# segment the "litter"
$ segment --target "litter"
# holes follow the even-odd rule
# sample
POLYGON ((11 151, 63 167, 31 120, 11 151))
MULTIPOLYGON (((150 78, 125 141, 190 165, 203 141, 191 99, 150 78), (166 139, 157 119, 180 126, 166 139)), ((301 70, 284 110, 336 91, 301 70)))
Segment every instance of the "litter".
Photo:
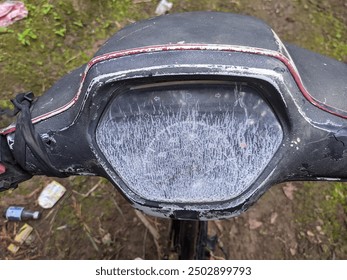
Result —
POLYGON ((24 243, 25 241, 29 236, 33 230, 33 228, 27 224, 24 224, 22 228, 21 228, 19 232, 15 237, 14 241, 18 243, 18 245, 11 243, 7 248, 10 252, 15 253, 13 254, 17 253, 20 248, 20 245, 24 243))
POLYGON ((7 208, 4 214, 4 216, 7 220, 14 221, 21 221, 33 219, 36 220, 40 218, 40 216, 41 216, 39 211, 33 211, 27 210, 23 207, 17 206, 11 206, 7 208))
POLYGON ((53 181, 47 185, 43 190, 40 195, 38 199, 38 203, 41 207, 45 209, 52 208, 57 202, 64 194, 66 192, 66 188, 59 183, 55 181, 53 181))
POLYGON ((28 13, 28 11, 23 3, 19 1, 7 1, 3 3, 0 3, 0 27, 6 27, 17 21, 27 17, 28 13))
POLYGON ((173 4, 174 3, 169 2, 166 0, 161 0, 157 6, 155 11, 156 15, 162 15, 166 13, 172 8, 173 4))

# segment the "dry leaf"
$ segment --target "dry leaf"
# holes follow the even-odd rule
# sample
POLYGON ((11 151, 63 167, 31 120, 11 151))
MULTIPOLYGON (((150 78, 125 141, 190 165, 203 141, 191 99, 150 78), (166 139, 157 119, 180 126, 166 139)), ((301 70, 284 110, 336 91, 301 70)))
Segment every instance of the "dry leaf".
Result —
POLYGON ((277 212, 274 212, 271 214, 270 223, 273 224, 275 223, 278 216, 278 213, 277 212))
POLYGON ((110 233, 108 233, 104 235, 102 239, 102 242, 103 244, 108 246, 112 244, 112 238, 110 233))
POLYGON ((288 199, 293 200, 294 198, 294 191, 298 190, 297 189, 297 187, 293 184, 289 182, 290 183, 286 183, 286 185, 282 188, 285 195, 288 199))
POLYGON ((253 218, 250 218, 249 221, 249 228, 252 230, 256 229, 262 226, 263 223, 253 218))
POLYGON ((313 232, 308 230, 307 233, 308 236, 313 237, 315 236, 313 232))
POLYGON ((292 256, 296 255, 297 249, 295 248, 290 248, 290 252, 292 256))
POLYGON ((325 235, 325 234, 321 226, 316 226, 316 228, 319 233, 319 234, 324 235, 325 235))
POLYGON ((297 253, 298 243, 296 241, 292 241, 290 244, 290 252, 292 256, 296 255, 297 253))

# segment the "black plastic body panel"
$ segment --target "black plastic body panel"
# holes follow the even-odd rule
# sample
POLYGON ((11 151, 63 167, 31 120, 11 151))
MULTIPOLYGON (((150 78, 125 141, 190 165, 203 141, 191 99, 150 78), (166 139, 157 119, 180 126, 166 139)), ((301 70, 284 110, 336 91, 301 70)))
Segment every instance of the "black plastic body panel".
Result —
MULTIPOLYGON (((75 96, 79 88, 86 65, 84 65, 67 74, 54 84, 44 95, 40 96, 36 101, 32 111, 32 118, 56 111, 67 106, 71 103, 71 106, 67 109, 63 111, 65 113, 57 116, 52 120, 50 125, 53 130, 58 129, 65 125, 71 124, 76 117, 78 113, 80 106, 73 106, 75 96)), ((77 100, 75 105, 81 104, 82 100, 77 100)))
POLYGON ((234 45, 254 47, 268 49, 277 51, 280 47, 274 36, 272 29, 262 21, 253 17, 233 14, 231 17, 229 13, 207 12, 193 12, 191 13, 186 13, 166 15, 135 23, 124 28, 112 37, 96 52, 95 56, 99 56, 111 52, 147 46, 183 43, 186 44, 205 44, 234 45))
POLYGON ((287 44, 286 46, 297 68, 303 82, 308 91, 314 99, 328 107, 335 112, 340 115, 347 118, 347 64, 307 50, 298 47, 293 45, 287 44))

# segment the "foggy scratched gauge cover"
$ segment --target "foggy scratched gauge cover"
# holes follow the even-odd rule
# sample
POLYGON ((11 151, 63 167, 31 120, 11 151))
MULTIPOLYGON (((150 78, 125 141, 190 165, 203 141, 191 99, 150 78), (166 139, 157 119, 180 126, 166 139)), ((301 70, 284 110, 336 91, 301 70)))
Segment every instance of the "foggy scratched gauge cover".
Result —
POLYGON ((245 84, 237 83, 223 84, 187 84, 183 86, 157 87, 134 89, 117 96, 106 110, 97 128, 96 139, 98 146, 110 164, 127 186, 134 192, 147 200, 180 203, 216 202, 234 198, 246 190, 258 177, 278 149, 283 137, 281 126, 270 108, 256 90, 245 84))

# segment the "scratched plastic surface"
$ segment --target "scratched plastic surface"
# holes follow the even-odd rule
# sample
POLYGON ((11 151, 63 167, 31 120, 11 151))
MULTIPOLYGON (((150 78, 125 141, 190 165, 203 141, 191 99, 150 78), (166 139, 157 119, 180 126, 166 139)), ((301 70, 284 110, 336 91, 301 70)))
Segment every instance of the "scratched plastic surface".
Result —
POLYGON ((278 148, 283 138, 283 133, 280 125, 273 112, 256 90, 244 84, 234 84, 224 85, 199 84, 181 87, 137 89, 126 92, 115 98, 104 114, 97 128, 97 144, 107 160, 120 177, 132 191, 147 200, 174 203, 203 203, 223 201, 236 197, 246 191, 262 172, 278 148))

